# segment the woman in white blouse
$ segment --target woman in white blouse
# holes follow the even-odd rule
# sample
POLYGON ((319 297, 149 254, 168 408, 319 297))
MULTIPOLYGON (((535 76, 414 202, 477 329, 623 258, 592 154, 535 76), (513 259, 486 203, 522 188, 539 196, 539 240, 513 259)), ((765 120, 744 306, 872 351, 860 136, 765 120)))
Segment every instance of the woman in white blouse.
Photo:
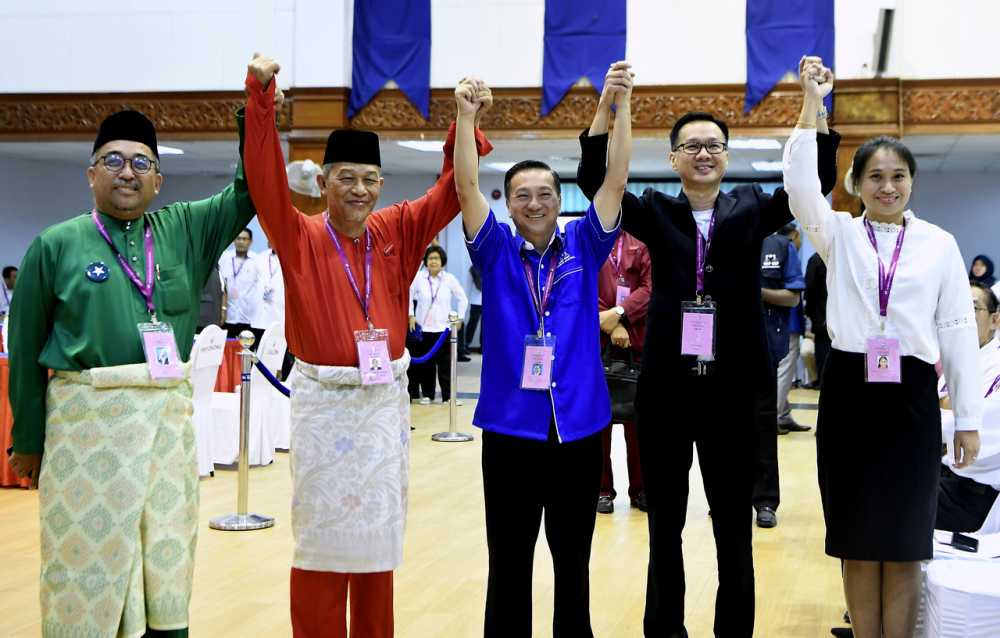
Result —
MULTIPOLYGON (((448 326, 448 316, 453 310, 453 301, 457 302, 457 311, 460 321, 464 319, 468 304, 468 299, 461 285, 455 277, 443 269, 447 263, 447 254, 440 246, 432 245, 425 251, 424 262, 425 268, 419 271, 410 287, 409 321, 411 333, 419 326, 422 333, 420 344, 410 356, 418 357, 428 352, 448 326)), ((420 404, 429 404, 435 396, 435 371, 441 390, 443 403, 450 399, 451 388, 450 379, 450 346, 445 342, 433 358, 425 363, 413 365, 409 371, 411 399, 419 399, 420 404)))
POLYGON ((962 256, 952 235, 906 209, 917 167, 912 154, 899 140, 883 136, 866 141, 855 153, 850 179, 865 208, 861 218, 833 210, 821 193, 816 171, 816 122, 826 115, 822 100, 832 90, 833 74, 814 58, 803 58, 799 71, 805 97, 798 125, 784 150, 784 181, 791 209, 828 267, 828 326, 833 348, 825 366, 817 429, 817 464, 826 525, 826 552, 843 560, 843 582, 856 637, 909 637, 913 631, 921 586, 919 561, 931 558, 941 447, 941 428, 934 365, 939 359, 948 378, 956 424, 954 444, 956 468, 972 463, 978 451, 982 401, 977 372, 978 341, 972 299, 962 256))

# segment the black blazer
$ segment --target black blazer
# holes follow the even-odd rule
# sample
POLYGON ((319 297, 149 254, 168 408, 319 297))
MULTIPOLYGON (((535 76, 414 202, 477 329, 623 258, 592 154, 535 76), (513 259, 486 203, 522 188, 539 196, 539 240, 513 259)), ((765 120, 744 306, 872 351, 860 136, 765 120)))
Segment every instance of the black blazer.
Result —
MULTIPOLYGON (((716 368, 720 376, 739 383, 754 382, 748 375, 767 374, 768 354, 761 310, 760 256, 762 240, 792 220, 787 193, 780 187, 773 195, 765 194, 758 185, 748 184, 718 195, 714 236, 706 258, 705 291, 717 304, 716 333, 716 368)), ((622 228, 647 245, 651 256, 653 285, 642 364, 644 377, 672 377, 683 374, 695 364, 695 357, 680 355, 681 329, 681 302, 695 300, 696 226, 689 201, 683 192, 676 198, 649 188, 639 197, 626 192, 622 201, 622 228)), ((608 135, 588 136, 585 130, 580 138, 582 155, 577 174, 578 184, 588 198, 593 198, 604 180, 608 135)), ((824 193, 831 192, 837 180, 836 155, 840 137, 833 131, 828 135, 819 135, 818 171, 824 193)))

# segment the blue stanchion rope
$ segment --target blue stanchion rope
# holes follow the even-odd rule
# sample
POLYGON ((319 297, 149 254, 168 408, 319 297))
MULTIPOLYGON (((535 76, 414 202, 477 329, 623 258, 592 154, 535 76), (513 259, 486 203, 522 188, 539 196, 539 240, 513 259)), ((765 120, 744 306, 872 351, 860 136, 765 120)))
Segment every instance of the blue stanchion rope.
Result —
POLYGON ((287 397, 290 397, 291 390, 285 386, 258 360, 255 364, 260 373, 264 376, 264 378, 270 382, 273 387, 287 397))
POLYGON ((449 335, 450 333, 450 328, 446 328, 441 334, 433 346, 430 351, 420 357, 411 358, 411 365, 423 363, 429 360, 436 355, 438 351, 449 335))

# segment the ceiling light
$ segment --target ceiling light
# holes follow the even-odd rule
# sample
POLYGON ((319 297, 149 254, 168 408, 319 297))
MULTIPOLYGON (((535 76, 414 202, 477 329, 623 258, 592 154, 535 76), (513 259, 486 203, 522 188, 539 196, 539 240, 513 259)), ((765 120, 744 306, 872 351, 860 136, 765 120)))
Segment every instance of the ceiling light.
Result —
POLYGON ((157 145, 157 150, 159 155, 183 155, 184 151, 181 149, 173 147, 161 145, 157 145))
POLYGON ((750 164, 755 171, 764 172, 781 172, 783 169, 783 161, 755 161, 750 164))
POLYGON ((402 147, 423 152, 442 152, 444 147, 444 140, 431 140, 427 141, 421 140, 412 140, 410 141, 398 141, 397 144, 402 147))
POLYGON ((770 138, 734 138, 729 140, 728 145, 730 149, 747 150, 777 150, 782 148, 781 144, 778 140, 770 138))
POLYGON ((499 172, 505 173, 517 163, 515 162, 492 162, 487 164, 487 166, 499 172))

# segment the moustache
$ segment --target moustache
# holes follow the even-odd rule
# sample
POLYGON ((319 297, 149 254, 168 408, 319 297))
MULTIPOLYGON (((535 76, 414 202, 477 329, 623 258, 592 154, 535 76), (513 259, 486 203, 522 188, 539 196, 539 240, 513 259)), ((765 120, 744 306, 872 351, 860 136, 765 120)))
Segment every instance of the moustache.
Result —
POLYGON ((124 179, 116 178, 113 184, 115 188, 128 188, 136 191, 140 190, 141 186, 138 180, 128 180, 124 179))

